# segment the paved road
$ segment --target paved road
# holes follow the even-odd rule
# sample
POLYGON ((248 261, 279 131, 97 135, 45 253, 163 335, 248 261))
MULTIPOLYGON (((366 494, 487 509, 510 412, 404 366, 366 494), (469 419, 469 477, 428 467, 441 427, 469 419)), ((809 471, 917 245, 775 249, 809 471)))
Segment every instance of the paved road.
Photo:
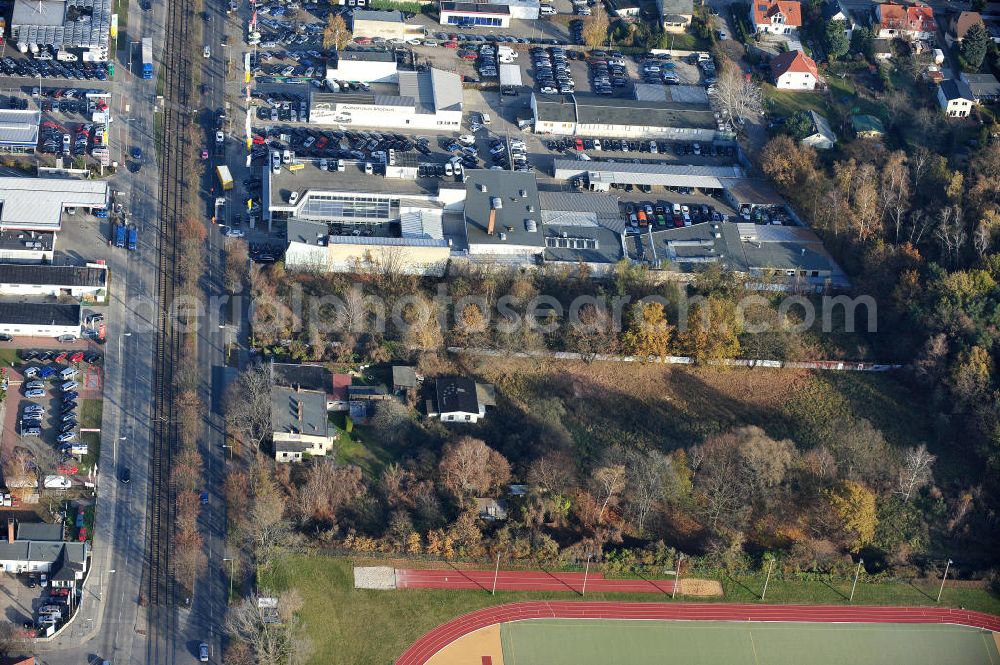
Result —
POLYGON ((144 162, 138 175, 122 169, 109 183, 139 229, 139 249, 132 252, 109 248, 106 257, 114 276, 108 320, 108 340, 105 352, 105 379, 97 520, 91 573, 79 614, 71 629, 56 641, 40 647, 39 660, 49 665, 75 664, 101 658, 117 664, 146 663, 145 614, 138 604, 145 547, 148 459, 152 397, 152 353, 155 321, 141 300, 155 301, 157 247, 153 244, 158 217, 158 171, 153 148, 153 101, 156 81, 145 81, 126 71, 128 37, 152 36, 155 42, 162 42, 162 11, 144 12, 133 2, 127 32, 120 35, 121 57, 116 76, 115 122, 112 127, 112 158, 120 161, 133 145, 144 148, 144 162), (131 484, 118 483, 119 472, 127 467, 131 472, 131 484))

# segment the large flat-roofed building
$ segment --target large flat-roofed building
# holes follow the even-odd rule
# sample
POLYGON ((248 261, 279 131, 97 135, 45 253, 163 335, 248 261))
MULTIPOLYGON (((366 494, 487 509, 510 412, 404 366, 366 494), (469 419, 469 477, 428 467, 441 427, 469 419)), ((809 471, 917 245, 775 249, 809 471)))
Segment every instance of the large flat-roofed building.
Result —
POLYGON ((352 33, 354 37, 380 37, 387 40, 394 39, 406 40, 411 38, 424 36, 423 26, 406 23, 403 13, 397 10, 383 11, 354 9, 351 19, 352 33))
POLYGON ((574 95, 541 95, 533 92, 531 101, 535 133, 623 138, 671 138, 680 140, 709 141, 715 139, 718 131, 718 123, 707 100, 688 101, 578 97, 574 95))
POLYGON ((62 223, 64 209, 77 207, 90 209, 107 208, 109 191, 107 181, 54 178, 0 177, 0 230, 26 230, 47 232, 60 231, 62 223))
POLYGON ((329 80, 370 83, 380 82, 387 83, 395 82, 397 78, 397 64, 395 56, 392 51, 374 50, 365 50, 361 51, 341 51, 336 54, 335 66, 328 65, 325 77, 329 80))
POLYGON ((81 307, 77 304, 44 303, 0 300, 0 332, 13 336, 44 337, 55 337, 70 335, 77 337, 81 336, 81 307))
POLYGON ((357 272, 390 266, 400 271, 412 274, 440 275, 444 273, 450 253, 449 243, 444 237, 442 224, 446 203, 460 201, 460 195, 449 189, 441 196, 437 182, 425 179, 404 179, 364 173, 364 163, 348 162, 343 172, 321 170, 315 161, 303 161, 301 169, 293 173, 283 169, 278 175, 264 169, 265 219, 286 218, 287 245, 285 259, 286 269, 298 271, 357 272), (289 204, 290 191, 298 192, 298 202, 289 204))
POLYGON ((54 257, 55 234, 50 232, 21 231, 17 230, 0 230, 0 261, 7 263, 33 263, 52 262, 54 257))
POLYGON ((541 230, 541 213, 537 184, 533 174, 513 171, 477 170, 467 172, 464 216, 469 255, 489 255, 495 257, 509 257, 519 260, 542 255, 545 247, 544 235, 541 230))
POLYGON ((27 153, 34 152, 38 144, 41 115, 40 111, 26 110, 16 110, 6 109, 0 111, 0 151, 11 153, 27 153))
POLYGON ((635 262, 680 273, 695 273, 709 264, 719 264, 726 270, 736 272, 758 280, 752 283, 768 289, 792 289, 803 290, 848 288, 850 284, 845 274, 825 249, 820 239, 808 228, 797 226, 779 226, 744 223, 719 222, 698 224, 687 227, 673 228, 628 236, 626 242, 629 258, 635 262))
POLYGON ((745 176, 743 170, 737 166, 708 166, 665 163, 641 164, 592 160, 588 161, 567 159, 555 159, 554 164, 554 175, 557 180, 568 180, 575 177, 584 177, 591 191, 609 191, 613 185, 641 185, 725 190, 728 179, 741 178, 745 176))
POLYGON ((335 124, 349 126, 414 129, 459 130, 462 121, 463 95, 461 80, 457 74, 434 68, 421 72, 405 71, 396 73, 396 83, 376 84, 370 93, 312 93, 310 108, 310 123, 324 125, 335 124))
POLYGON ((0 295, 15 296, 57 297, 70 296, 83 300, 104 302, 107 296, 107 266, 100 264, 89 264, 82 266, 15 264, 0 263, 0 295))
POLYGON ((86 59, 105 62, 108 58, 112 10, 112 0, 15 0, 11 23, 11 38, 22 52, 35 52, 44 47, 60 50, 75 48, 86 50, 86 59))
MULTIPOLYGON (((439 4, 440 14, 439 20, 442 25, 455 26, 486 27, 494 28, 498 27, 509 28, 512 17, 511 8, 506 4, 486 2, 461 2, 446 0, 442 0, 439 4)), ((535 19, 538 15, 538 10, 536 5, 535 19)))

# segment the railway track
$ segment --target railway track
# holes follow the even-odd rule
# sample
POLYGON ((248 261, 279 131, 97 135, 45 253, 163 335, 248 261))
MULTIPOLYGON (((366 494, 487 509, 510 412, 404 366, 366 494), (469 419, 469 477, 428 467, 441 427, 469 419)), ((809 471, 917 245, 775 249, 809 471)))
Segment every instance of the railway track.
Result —
POLYGON ((166 4, 167 12, 164 49, 160 63, 159 76, 163 77, 164 106, 161 115, 160 155, 161 177, 159 185, 158 264, 157 296, 160 324, 155 343, 154 403, 150 457, 150 494, 145 599, 151 608, 150 629, 155 632, 169 629, 156 608, 168 607, 175 603, 171 563, 171 547, 174 511, 173 491, 171 485, 171 460, 176 438, 176 424, 174 418, 174 370, 180 347, 180 336, 168 314, 173 300, 178 277, 176 273, 177 231, 184 208, 185 184, 185 130, 189 117, 192 59, 186 38, 190 33, 194 12, 191 0, 172 0, 166 4))

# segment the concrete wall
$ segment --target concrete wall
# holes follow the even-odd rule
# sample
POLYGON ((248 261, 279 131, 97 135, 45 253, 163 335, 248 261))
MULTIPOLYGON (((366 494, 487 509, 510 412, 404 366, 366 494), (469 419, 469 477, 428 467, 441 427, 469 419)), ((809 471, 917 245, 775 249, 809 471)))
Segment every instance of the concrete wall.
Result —
POLYGON ((389 264, 405 274, 436 276, 444 276, 451 250, 446 246, 382 246, 343 244, 331 244, 328 248, 328 256, 327 269, 331 272, 355 272, 360 269, 369 269, 389 264))

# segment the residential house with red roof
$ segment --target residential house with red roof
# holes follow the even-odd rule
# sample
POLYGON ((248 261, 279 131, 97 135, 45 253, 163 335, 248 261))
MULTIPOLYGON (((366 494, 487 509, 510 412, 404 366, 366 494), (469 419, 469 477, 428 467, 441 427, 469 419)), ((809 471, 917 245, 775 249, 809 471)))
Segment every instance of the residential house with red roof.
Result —
POLYGON ((814 90, 819 80, 818 70, 816 62, 799 50, 782 53, 772 59, 770 64, 773 82, 776 88, 784 90, 814 90))
POLYGON ((802 25, 802 14, 800 2, 793 0, 752 0, 751 4, 754 25, 757 33, 786 34, 795 34, 802 25))
POLYGON ((883 39, 891 39, 898 38, 913 41, 931 39, 934 35, 936 28, 933 11, 928 5, 915 5, 907 7, 892 3, 884 3, 877 6, 875 10, 877 31, 876 38, 883 39))

